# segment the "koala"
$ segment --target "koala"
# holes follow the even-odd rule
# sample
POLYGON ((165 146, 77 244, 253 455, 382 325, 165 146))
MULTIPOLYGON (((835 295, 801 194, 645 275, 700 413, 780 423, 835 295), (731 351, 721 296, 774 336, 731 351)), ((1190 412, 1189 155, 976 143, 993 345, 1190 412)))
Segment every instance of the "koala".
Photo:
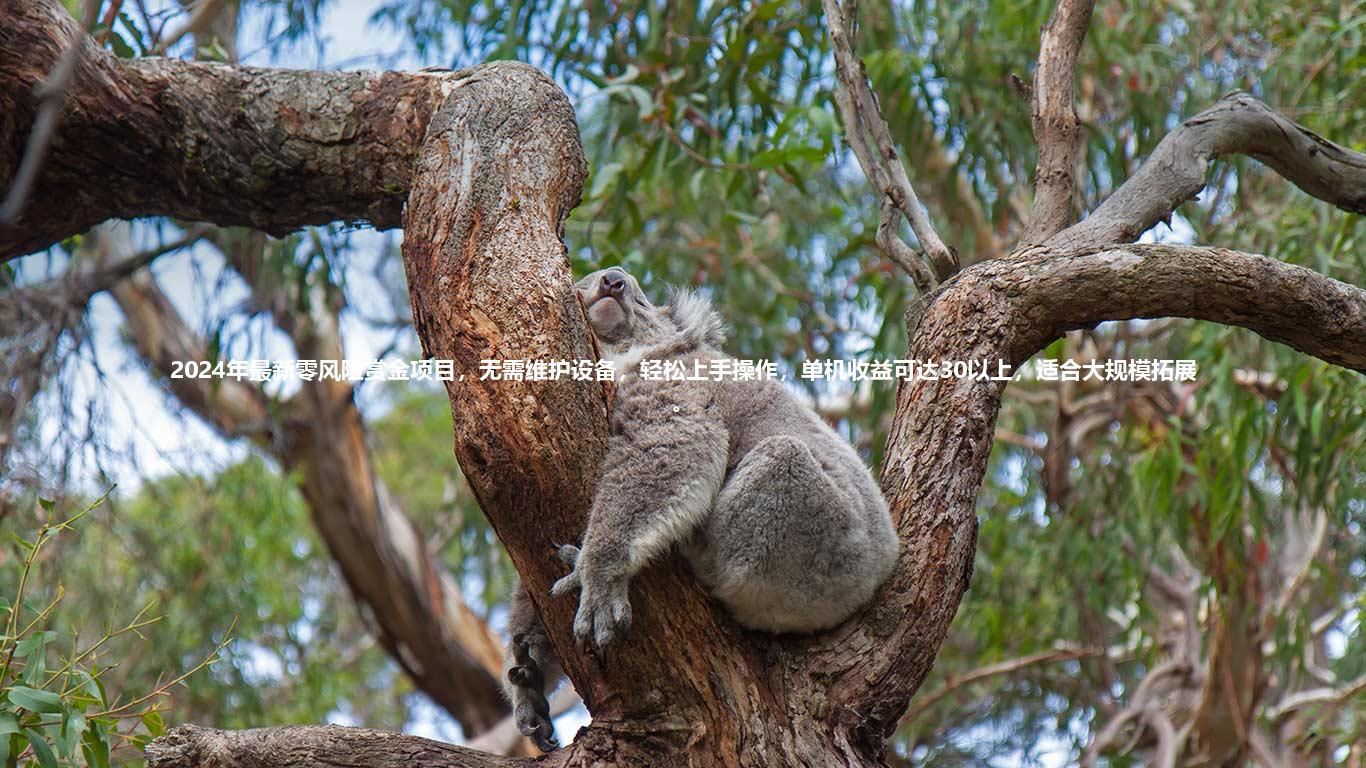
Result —
MULTIPOLYGON (((640 377, 641 360, 682 361, 688 370, 724 358, 725 325, 708 300, 693 292, 675 290, 666 306, 653 306, 632 276, 618 267, 590 273, 575 285, 606 359, 615 361, 616 386, 609 439, 581 548, 565 544, 557 553, 572 569, 552 587, 552 596, 580 592, 573 630, 578 642, 604 648, 627 632, 632 618, 628 590, 631 578, 653 559, 675 548, 685 556, 696 576, 743 627, 775 633, 807 633, 834 627, 864 605, 893 570, 899 544, 889 510, 874 478, 852 447, 780 382, 756 380, 647 380, 640 377)), ((547 752, 557 746, 548 714, 547 696, 562 674, 530 598, 517 586, 508 624, 512 641, 506 656, 506 688, 520 729, 547 752)))

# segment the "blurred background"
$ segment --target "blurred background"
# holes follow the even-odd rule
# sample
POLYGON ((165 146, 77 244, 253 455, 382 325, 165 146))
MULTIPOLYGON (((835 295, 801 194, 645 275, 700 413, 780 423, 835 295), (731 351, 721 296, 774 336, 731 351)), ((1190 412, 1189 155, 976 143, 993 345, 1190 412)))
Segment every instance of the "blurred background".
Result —
MULTIPOLYGON (((318 722, 357 724, 468 742, 507 715, 495 687, 511 569, 453 461, 451 407, 438 383, 362 381, 342 413, 307 408, 316 381, 169 380, 173 360, 418 359, 397 233, 340 224, 283 237, 162 219, 102 228, 0 267, 0 595, 9 611, 0 686, 55 715, 31 733, 0 718, 5 748, 46 763, 28 741, 49 741, 55 763, 138 762, 137 746, 171 722, 233 727, 318 722), (323 464, 380 481, 380 495, 340 503, 306 471, 323 464), (130 279, 117 266, 150 263, 130 279)), ((1189 321, 1133 321, 1070 334, 1040 355, 1054 359, 1191 358, 1200 366, 1195 382, 1019 382, 1009 387, 979 511, 981 530, 974 580, 932 674, 894 737, 893 764, 1047 766, 1075 763, 1145 684, 1177 729, 1235 720, 1263 735, 1269 765, 1366 765, 1366 461, 1366 393, 1362 378, 1235 329, 1189 321), (1200 671, 1238 679, 1239 701, 1216 705, 1203 699, 1200 671)), ((344 69, 459 67, 510 57, 543 67, 572 95, 592 173, 566 234, 576 274, 620 263, 660 300, 668 284, 702 286, 733 325, 732 354, 773 361, 877 467, 895 397, 892 383, 808 382, 795 375, 804 359, 896 359, 907 350, 903 317, 915 290, 874 248, 878 203, 842 138, 831 93, 834 71, 819 3, 618 2, 591 4, 450 0, 129 0, 106 5, 96 35, 118 56, 166 55, 262 66, 344 69)), ((1247 90, 1310 129, 1356 150, 1366 148, 1366 5, 1356 0, 1190 2, 1113 0, 1099 3, 1078 64, 1078 106, 1086 146, 1076 208, 1091 210, 1180 122, 1232 90, 1247 90)), ((1028 103, 1010 83, 1030 79, 1050 1, 863 3, 858 47, 922 201, 965 264, 1006 254, 1026 219, 1035 161, 1028 103)), ((1203 194, 1143 239, 1228 246, 1304 265, 1356 286, 1366 285, 1366 221, 1311 199, 1253 161, 1218 162, 1203 194)), ((580 706, 558 721, 562 741, 587 717, 580 706)), ((1138 764, 1111 751, 1101 764, 1138 764)))

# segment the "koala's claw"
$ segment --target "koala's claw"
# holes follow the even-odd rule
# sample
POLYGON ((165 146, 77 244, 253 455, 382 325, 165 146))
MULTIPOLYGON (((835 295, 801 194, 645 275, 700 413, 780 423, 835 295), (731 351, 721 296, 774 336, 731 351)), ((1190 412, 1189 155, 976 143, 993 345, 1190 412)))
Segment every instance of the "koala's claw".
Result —
POLYGON ((625 635, 631 625, 631 609, 627 591, 623 588, 601 591, 586 591, 582 594, 574 625, 574 633, 581 646, 587 646, 591 639, 598 649, 602 649, 625 635))
POLYGON ((570 573, 555 582, 551 589, 552 596, 559 597, 581 587, 581 578, 578 568, 579 548, 572 545, 563 545, 557 548, 556 555, 558 559, 570 565, 572 569, 570 573))
POLYGON ((521 687, 533 687, 537 673, 527 666, 517 665, 509 668, 507 674, 508 680, 514 685, 521 687))
POLYGON ((542 696, 537 695, 528 697, 528 701, 518 704, 515 709, 515 719, 521 733, 533 741, 542 752, 551 752, 559 747, 549 715, 548 701, 542 696))
POLYGON ((538 726, 534 733, 523 734, 528 736, 539 749, 543 752, 551 752, 559 748, 559 743, 548 720, 538 726))

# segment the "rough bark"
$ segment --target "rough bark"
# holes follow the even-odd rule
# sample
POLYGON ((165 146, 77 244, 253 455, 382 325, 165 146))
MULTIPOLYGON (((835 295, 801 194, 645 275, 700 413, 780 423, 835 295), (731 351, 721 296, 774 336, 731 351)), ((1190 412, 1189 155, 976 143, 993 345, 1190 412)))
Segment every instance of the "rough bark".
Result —
POLYGON ((278 235, 306 225, 365 220, 380 229, 398 226, 412 176, 412 163, 433 108, 446 96, 450 81, 443 74, 294 71, 230 66, 156 58, 119 60, 98 48, 58 3, 0 0, 0 52, 0 190, 10 187, 39 106, 36 90, 74 38, 81 50, 45 161, 17 222, 0 226, 0 261, 47 247, 107 219, 160 215, 224 225, 246 225, 278 235))
POLYGON ((366 766, 370 768, 411 768, 416 765, 435 768, 508 768, 531 765, 530 760, 503 757, 404 734, 367 729, 332 726, 293 726, 235 731, 226 731, 196 726, 180 726, 150 744, 146 751, 149 764, 165 768, 231 768, 343 768, 347 766, 366 766))

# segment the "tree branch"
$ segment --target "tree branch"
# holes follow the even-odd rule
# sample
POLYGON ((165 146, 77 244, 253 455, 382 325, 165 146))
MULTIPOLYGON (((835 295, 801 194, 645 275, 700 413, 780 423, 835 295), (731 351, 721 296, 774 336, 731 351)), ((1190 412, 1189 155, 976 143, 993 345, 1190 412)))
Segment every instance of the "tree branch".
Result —
POLYGON ((1131 241, 1170 215, 1181 203, 1195 198, 1204 186, 1210 163, 1218 157, 1241 153, 1257 159, 1311 195, 1352 213, 1366 214, 1366 155, 1344 148, 1305 129, 1249 95, 1234 92, 1166 135, 1140 169, 1085 219, 1047 240, 1047 247, 1064 250, 1131 241))
POLYGON ((48 153, 16 222, 0 226, 0 261, 47 247, 107 219, 157 215, 227 225, 245 225, 280 235, 309 224, 364 220, 381 229, 399 226, 416 152, 431 114, 444 98, 460 99, 461 73, 371 73, 276 70, 151 58, 121 61, 99 48, 55 0, 0 0, 0 48, 7 58, 0 75, 0 187, 8 188, 24 159, 26 138, 34 131, 44 99, 36 92, 74 38, 80 43, 57 129, 53 132, 48 153))
POLYGON ((904 725, 913 721, 943 698, 964 686, 1000 675, 1008 675, 1035 665, 1054 663, 1101 655, 1107 653, 1102 649, 1074 648, 1064 648, 1040 652, 1000 662, 973 670, 963 674, 948 677, 942 686, 928 694, 919 696, 913 700, 913 705, 901 718, 900 725, 904 725))
POLYGON ((1080 143, 1080 124, 1074 105, 1076 62, 1089 25, 1095 0, 1059 0, 1052 16, 1043 30, 1039 56, 1032 91, 1032 127, 1038 150, 1033 207, 1030 220, 1021 239, 1021 245, 1034 245, 1042 242, 1065 227, 1070 218, 1080 143))
MULTIPOLYGON (((853 40, 858 0, 822 0, 836 61, 836 70, 840 85, 836 90, 836 100, 845 128, 846 139, 874 189, 904 215, 917 239, 925 249, 938 280, 944 280, 959 269, 957 257, 941 240, 914 191, 869 84, 865 68, 854 52, 853 40), (871 137, 878 153, 873 152, 864 135, 865 129, 871 137)), ((910 273, 922 295, 935 284, 926 280, 924 269, 909 265, 911 248, 899 240, 884 204, 884 214, 878 230, 878 241, 886 257, 910 273), (896 247, 889 247, 891 238, 897 240, 896 247)))
POLYGON ((1268 719, 1274 722, 1306 707, 1325 705, 1332 707, 1338 707, 1366 691, 1366 674, 1339 688, 1324 687, 1301 691, 1288 695, 1271 707, 1267 713, 1268 719))
MULTIPOLYGON (((1080 251, 1043 250, 1016 258, 986 261, 964 270, 926 299, 923 311, 912 323, 911 359, 997 362, 1017 366, 1070 329, 1107 320, 1180 316, 1241 326, 1328 361, 1366 373, 1366 292, 1298 266, 1235 251, 1185 246, 1125 245, 1080 251)), ((829 698, 848 710, 840 720, 854 739, 877 743, 893 730, 911 695, 923 681, 970 579, 976 532, 975 498, 985 471, 1004 383, 941 378, 900 382, 882 476, 904 547, 892 580, 858 620, 817 641, 821 649, 810 662, 809 674, 830 679, 829 698)))
POLYGON ((175 728, 146 747, 147 764, 153 768, 341 768, 348 766, 366 766, 372 768, 515 768, 534 764, 528 759, 503 757, 404 734, 367 729, 336 726, 289 726, 236 731, 227 731, 191 725, 175 728))
POLYGON ((155 56, 162 56, 173 46, 186 36, 196 37, 211 25, 225 4, 226 0, 200 0, 197 6, 186 20, 180 26, 158 39, 150 53, 155 56))
POLYGON ((0 170, 5 170, 3 187, 6 191, 0 207, 0 225, 12 224, 26 204, 30 190, 41 168, 60 118, 73 75, 84 52, 92 48, 85 30, 93 26, 101 3, 94 0, 85 0, 84 5, 84 19, 79 27, 73 22, 66 31, 68 36, 65 48, 47 76, 33 87, 32 94, 37 103, 32 125, 24 144, 23 154, 16 171, 11 174, 5 166, 0 166, 0 170))
POLYGON ((229 379, 217 380, 193 377, 169 378, 175 362, 207 359, 207 348, 183 319, 149 274, 143 273, 114 286, 112 294, 122 310, 138 351, 152 369, 164 377, 168 387, 180 403, 207 422, 226 438, 249 437, 266 445, 274 445, 268 399, 261 389, 248 382, 229 379))
MULTIPOLYGON (((1366 291, 1322 275, 1310 269, 1261 256, 1223 249, 1194 246, 1122 245, 1081 252, 1075 265, 1055 264, 1038 278, 1050 292, 1045 302, 1058 305, 1045 310, 1055 333, 1100 321, 1171 316, 1192 318, 1243 327, 1336 365, 1366 373, 1366 291), (1094 278, 1097 284, 1089 288, 1082 282, 1094 278)), ((1033 269, 1027 269, 1015 279, 1026 280, 1033 269)))

